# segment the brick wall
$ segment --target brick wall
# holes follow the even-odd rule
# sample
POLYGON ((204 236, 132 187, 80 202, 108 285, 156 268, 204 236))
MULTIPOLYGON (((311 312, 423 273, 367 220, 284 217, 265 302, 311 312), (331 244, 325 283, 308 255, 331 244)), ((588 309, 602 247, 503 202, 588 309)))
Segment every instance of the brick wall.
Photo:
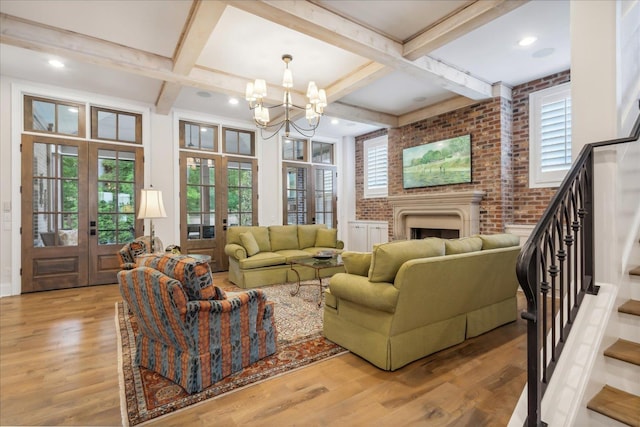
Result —
POLYGON ((552 197, 556 193, 556 188, 529 188, 529 94, 550 87, 570 81, 570 71, 565 71, 533 81, 515 87, 512 92, 513 104, 513 143, 514 199, 513 197, 514 215, 513 222, 517 224, 535 224, 541 216, 552 197))
POLYGON ((389 231, 393 231, 392 209, 386 198, 364 199, 363 141, 387 134, 389 143, 389 196, 400 195, 479 190, 486 193, 480 205, 480 233, 502 233, 508 223, 531 224, 536 222, 556 189, 528 189, 528 93, 569 81, 569 71, 517 86, 513 91, 513 101, 498 97, 399 128, 376 131, 356 138, 356 220, 384 220, 389 222, 389 231), (471 134, 472 156, 472 183, 409 189, 402 189, 402 149, 466 134, 471 134))

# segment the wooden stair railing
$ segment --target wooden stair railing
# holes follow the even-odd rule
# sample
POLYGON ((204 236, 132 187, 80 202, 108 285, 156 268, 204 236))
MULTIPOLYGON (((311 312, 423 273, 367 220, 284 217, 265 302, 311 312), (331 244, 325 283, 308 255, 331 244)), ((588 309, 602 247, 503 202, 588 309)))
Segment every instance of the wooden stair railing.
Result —
POLYGON ((524 426, 531 427, 547 426, 541 418, 541 402, 568 337, 585 294, 597 294, 598 288, 594 283, 594 266, 593 151, 597 148, 636 141, 640 138, 640 118, 639 116, 629 137, 585 145, 523 247, 517 262, 516 271, 520 285, 527 299, 527 309, 520 314, 527 322, 527 418, 524 426))

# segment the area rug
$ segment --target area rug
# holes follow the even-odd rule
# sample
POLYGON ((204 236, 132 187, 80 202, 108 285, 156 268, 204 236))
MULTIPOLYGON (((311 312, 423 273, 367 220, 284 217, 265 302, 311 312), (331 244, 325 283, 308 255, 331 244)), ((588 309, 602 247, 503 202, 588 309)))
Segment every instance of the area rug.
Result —
MULTIPOLYGON (((116 303, 116 323, 118 342, 118 359, 120 383, 122 422, 124 426, 134 426, 210 399, 214 399, 222 395, 347 352, 345 349, 327 340, 321 335, 323 306, 318 308, 318 286, 303 286, 297 296, 289 295, 296 286, 289 284, 284 284, 261 288, 267 293, 269 301, 275 301, 275 320, 278 331, 278 349, 275 354, 259 361, 249 367, 218 382, 202 392, 189 395, 179 386, 156 373, 145 368, 134 366, 136 322, 129 314, 125 302, 116 303)), ((238 288, 225 288, 228 294, 241 290, 238 288)))

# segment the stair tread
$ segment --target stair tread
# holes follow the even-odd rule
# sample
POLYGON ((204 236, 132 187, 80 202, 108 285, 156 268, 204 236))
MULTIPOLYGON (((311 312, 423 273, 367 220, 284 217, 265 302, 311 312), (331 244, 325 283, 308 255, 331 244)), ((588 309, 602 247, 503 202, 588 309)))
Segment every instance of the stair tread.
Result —
POLYGON ((640 300, 629 299, 628 301, 627 301, 622 305, 618 308, 618 311, 624 313, 640 316, 640 300))
POLYGON ((614 358, 640 366, 640 344, 635 342, 622 339, 618 339, 618 340, 606 349, 604 353, 605 356, 614 358))
POLYGON ((640 276, 640 266, 637 266, 629 271, 629 274, 632 275, 636 276, 640 276))
POLYGON ((640 427, 640 396, 635 395, 613 387, 606 385, 587 403, 587 408, 602 414, 618 421, 634 427, 640 427))

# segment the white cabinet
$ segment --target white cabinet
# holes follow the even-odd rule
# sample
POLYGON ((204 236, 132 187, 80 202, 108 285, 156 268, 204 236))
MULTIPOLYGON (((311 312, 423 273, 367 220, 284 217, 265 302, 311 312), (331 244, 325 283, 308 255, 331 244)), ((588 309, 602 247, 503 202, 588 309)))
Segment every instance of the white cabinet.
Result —
POLYGON ((348 231, 348 241, 346 242, 345 249, 352 251, 368 252, 372 250, 373 245, 379 243, 384 243, 388 241, 388 222, 372 221, 350 221, 348 231))

